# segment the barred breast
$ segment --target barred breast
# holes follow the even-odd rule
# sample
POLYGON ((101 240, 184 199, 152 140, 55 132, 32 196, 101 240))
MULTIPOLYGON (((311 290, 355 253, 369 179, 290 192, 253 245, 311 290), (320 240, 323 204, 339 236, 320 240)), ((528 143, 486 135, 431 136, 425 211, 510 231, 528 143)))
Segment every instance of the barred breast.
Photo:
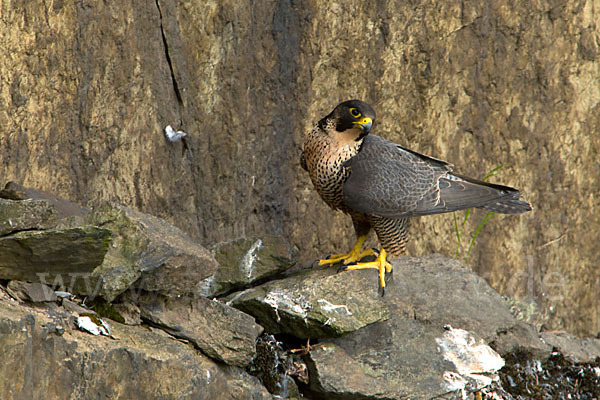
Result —
POLYGON ((342 190, 343 184, 348 177, 349 171, 342 166, 346 161, 358 153, 360 146, 360 142, 338 144, 329 134, 317 126, 307 135, 304 146, 304 155, 307 167, 312 183, 322 199, 333 209, 339 209, 345 212, 350 211, 343 205, 342 190))

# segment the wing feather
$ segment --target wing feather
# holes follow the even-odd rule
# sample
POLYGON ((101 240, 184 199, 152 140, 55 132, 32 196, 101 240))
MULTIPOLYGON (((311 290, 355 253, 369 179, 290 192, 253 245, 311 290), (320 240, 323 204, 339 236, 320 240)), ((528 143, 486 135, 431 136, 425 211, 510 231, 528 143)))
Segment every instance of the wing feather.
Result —
POLYGON ((451 170, 451 166, 443 161, 428 157, 404 148, 384 139, 374 135, 367 135, 364 140, 359 153, 344 164, 350 169, 350 175, 343 187, 343 200, 351 208, 357 211, 395 218, 419 215, 420 210, 430 209, 439 202, 439 190, 437 184, 439 177, 451 170))
POLYGON ((391 218, 398 218, 443 213, 475 207, 505 213, 516 214, 531 210, 529 203, 519 200, 520 195, 519 191, 511 187, 493 184, 477 180, 453 173, 451 164, 432 158, 404 148, 375 135, 367 135, 364 140, 359 153, 344 164, 350 169, 350 174, 343 187, 343 199, 345 204, 352 209, 364 213, 378 215, 391 218))

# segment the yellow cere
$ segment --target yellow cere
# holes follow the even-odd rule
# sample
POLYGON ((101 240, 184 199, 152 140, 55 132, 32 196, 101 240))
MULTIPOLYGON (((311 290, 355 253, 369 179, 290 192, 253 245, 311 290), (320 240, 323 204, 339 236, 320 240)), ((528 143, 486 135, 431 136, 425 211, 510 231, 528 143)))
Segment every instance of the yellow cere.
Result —
POLYGON ((353 124, 364 125, 370 123, 372 124, 372 119, 368 117, 366 117, 358 121, 353 122, 353 124))

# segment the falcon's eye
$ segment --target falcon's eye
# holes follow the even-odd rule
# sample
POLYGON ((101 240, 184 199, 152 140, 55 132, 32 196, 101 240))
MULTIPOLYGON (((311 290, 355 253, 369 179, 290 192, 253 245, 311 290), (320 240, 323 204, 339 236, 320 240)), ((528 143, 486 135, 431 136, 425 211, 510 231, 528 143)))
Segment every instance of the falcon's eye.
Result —
POLYGON ((361 113, 355 108, 350 108, 349 110, 352 116, 356 118, 360 117, 361 115, 361 113))

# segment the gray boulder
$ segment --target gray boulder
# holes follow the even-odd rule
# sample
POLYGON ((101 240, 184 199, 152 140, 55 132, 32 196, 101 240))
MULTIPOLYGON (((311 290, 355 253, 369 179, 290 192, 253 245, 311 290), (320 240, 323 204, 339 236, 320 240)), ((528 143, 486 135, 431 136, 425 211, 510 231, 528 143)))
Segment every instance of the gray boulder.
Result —
POLYGON ((101 277, 101 285, 98 290, 97 294, 110 301, 130 287, 152 291, 168 296, 188 295, 197 291, 201 281, 213 274, 218 265, 209 251, 192 240, 180 230, 161 219, 123 206, 112 204, 106 204, 86 216, 86 222, 109 229, 112 233, 112 241, 103 263, 92 274, 101 277))
POLYGON ((73 228, 24 231, 0 237, 0 279, 15 280, 51 284, 67 288, 71 291, 86 294, 93 294, 98 284, 98 277, 93 273, 98 266, 102 264, 105 255, 109 247, 111 231, 107 229, 94 226, 82 226, 73 228))
POLYGON ((220 295, 237 288, 241 288, 279 274, 294 266, 298 256, 287 241, 282 236, 266 235, 261 237, 243 238, 217 244, 213 249, 214 256, 219 265, 216 272, 204 281, 199 292, 201 295, 210 297, 220 295))
MULTIPOLYGON (((549 348, 540 341, 534 329, 514 318, 500 295, 483 280, 458 261, 437 255, 420 258, 403 257, 393 260, 394 280, 380 301, 389 308, 391 317, 386 321, 377 323, 340 338, 322 341, 310 354, 311 389, 324 396, 355 397, 378 399, 387 398, 430 398, 474 385, 471 375, 460 368, 459 364, 452 361, 442 349, 441 341, 450 325, 465 331, 474 338, 481 338, 501 352, 521 347, 531 348, 539 352, 548 352, 549 348)), ((367 277, 350 276, 354 271, 344 272, 348 280, 368 279, 376 280, 375 270, 367 277)))
POLYGON ((11 200, 0 198, 0 237, 10 233, 24 230, 41 229, 45 229, 50 227, 57 221, 57 214, 53 206, 48 201, 42 200, 11 200))
POLYGON ((6 290, 13 296, 23 301, 38 302, 51 302, 57 300, 57 296, 52 288, 39 282, 32 283, 17 281, 8 282, 6 290))
MULTIPOLYGON (((90 210, 68 200, 50 193, 45 192, 37 189, 25 187, 15 182, 8 182, 0 193, 0 198, 15 200, 32 200, 35 202, 44 202, 50 205, 59 220, 68 217, 80 217, 88 214, 90 210)), ((33 212, 29 215, 40 215, 40 212, 33 212)), ((27 204, 27 201, 22 202, 27 204)))
POLYGON ((437 255, 420 258, 404 257, 392 260, 394 268, 393 282, 389 284, 384 297, 378 295, 376 270, 336 272, 332 268, 306 271, 292 277, 272 282, 231 295, 227 298, 232 305, 255 316, 268 332, 282 332, 301 338, 322 338, 310 351, 307 364, 310 378, 309 390, 315 397, 381 399, 396 398, 430 398, 466 389, 483 388, 490 390, 492 382, 489 376, 502 366, 502 360, 487 344, 502 353, 519 348, 527 348, 541 355, 549 353, 550 348, 540 340, 534 328, 514 318, 502 297, 483 280, 458 261, 437 255), (448 332, 453 332, 456 340, 470 350, 458 351, 459 344, 448 344, 448 332), (494 367, 488 370, 480 366, 487 363, 494 367))
POLYGON ((268 282, 262 285, 233 294, 226 298, 228 304, 254 316, 261 325, 270 333, 285 333, 301 338, 319 338, 337 336, 353 332, 365 326, 390 318, 389 308, 381 299, 375 286, 368 284, 366 279, 369 271, 357 271, 353 274, 336 273, 334 268, 317 270, 305 271, 285 279, 268 282))
POLYGON ((256 339, 264 329, 255 323, 252 317, 217 301, 204 298, 195 298, 187 297, 169 298, 152 294, 146 294, 140 297, 139 302, 142 318, 160 327, 173 336, 191 341, 197 347, 205 354, 212 358, 233 366, 246 367, 254 356, 256 339))
MULTIPOLYGON (((217 268, 217 264, 210 252, 192 240, 181 231, 163 220, 119 205, 106 204, 90 213, 78 212, 70 202, 67 208, 60 199, 48 200, 8 200, 0 198, 0 231, 6 234, 0 238, 0 279, 17 280, 52 284, 74 293, 92 297, 99 296, 110 302, 129 288, 153 291, 169 296, 187 295, 198 292, 205 279, 213 275, 217 268), (58 220, 53 204, 62 204, 62 219, 58 220)), ((14 197, 25 196, 24 191, 8 192, 14 197)))
MULTIPOLYGON (((153 291, 170 296, 185 295, 198 292, 202 282, 216 271, 217 264, 210 252, 193 241, 185 234, 165 221, 120 205, 106 204, 89 213, 77 209, 76 205, 44 194, 44 200, 9 200, 0 198, 0 235, 5 234, 0 239, 0 278, 53 284, 72 292, 92 297, 100 296, 109 301, 131 287, 153 291), (62 217, 59 221, 55 208, 60 205, 62 217)), ((9 184, 3 192, 5 196, 16 198, 27 196, 32 190, 9 184)), ((33 195, 42 196, 34 191, 33 195)))
POLYGON ((272 399, 270 395, 258 381, 239 368, 219 364, 189 346, 157 330, 110 322, 112 338, 94 335, 76 330, 74 321, 77 315, 53 304, 44 309, 35 309, 22 306, 4 299, 0 303, 0 347, 2 351, 2 362, 0 366, 0 392, 4 398, 23 399, 49 398, 56 399, 112 398, 143 399, 159 398, 180 399, 272 399))
POLYGON ((542 340, 549 345, 557 349, 571 360, 575 362, 591 362, 600 357, 600 338, 591 337, 583 338, 579 338, 566 332, 542 332, 541 335, 542 340))

